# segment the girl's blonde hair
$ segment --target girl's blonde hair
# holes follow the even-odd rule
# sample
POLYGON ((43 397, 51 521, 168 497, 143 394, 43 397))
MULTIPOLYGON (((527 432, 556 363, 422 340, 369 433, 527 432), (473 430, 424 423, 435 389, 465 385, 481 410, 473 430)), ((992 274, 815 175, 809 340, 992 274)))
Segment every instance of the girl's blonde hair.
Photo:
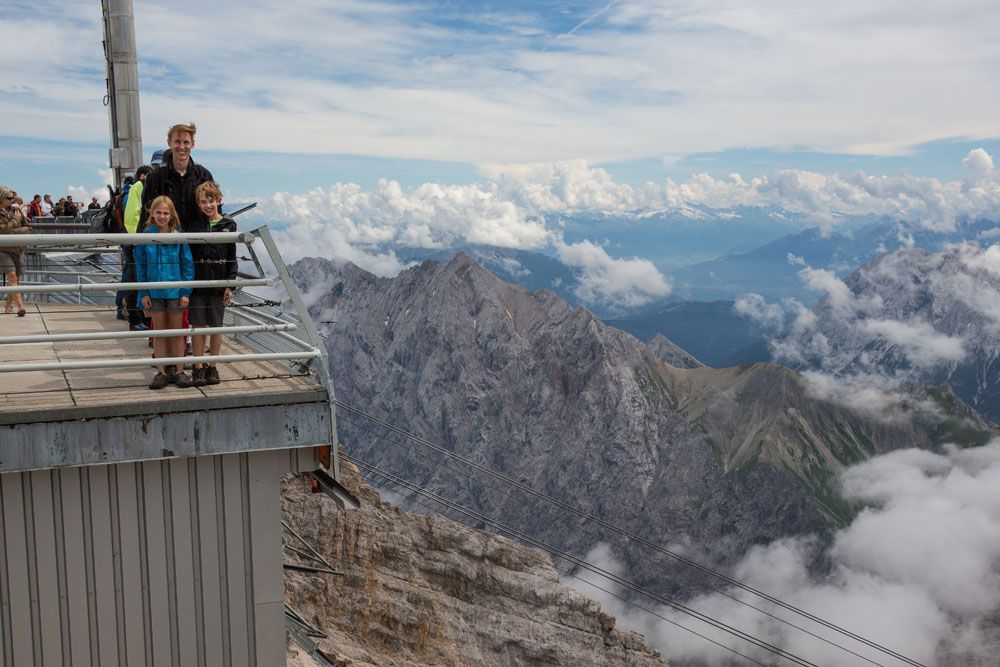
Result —
POLYGON ((150 216, 154 210, 162 205, 168 208, 170 215, 170 222, 168 226, 169 231, 173 232, 178 230, 180 227, 180 222, 179 217, 173 202, 167 195, 162 195, 155 198, 149 208, 150 216))

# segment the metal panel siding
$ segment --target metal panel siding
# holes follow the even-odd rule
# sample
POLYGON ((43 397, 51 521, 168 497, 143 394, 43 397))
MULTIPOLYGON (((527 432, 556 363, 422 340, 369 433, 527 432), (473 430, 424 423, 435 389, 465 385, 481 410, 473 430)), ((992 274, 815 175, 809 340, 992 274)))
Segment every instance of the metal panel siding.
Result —
POLYGON ((160 517, 159 521, 154 520, 144 521, 144 542, 147 555, 146 567, 148 582, 144 604, 144 620, 147 627, 147 653, 153 666, 171 665, 171 630, 166 540, 166 532, 164 523, 165 505, 163 490, 166 462, 145 462, 140 464, 142 469, 144 501, 146 517, 160 517))
MULTIPOLYGON (((63 558, 66 568, 65 587, 61 592, 67 600, 69 642, 64 651, 74 665, 84 666, 89 664, 91 655, 87 582, 81 478, 81 469, 68 469, 58 472, 57 477, 61 491, 63 544, 65 551, 63 558)), ((0 476, 0 485, 4 478, 0 476)))
POLYGON ((38 598, 39 638, 58 637, 60 642, 41 643, 42 665, 59 667, 63 665, 61 619, 59 588, 59 573, 57 565, 57 550, 54 519, 54 491, 52 485, 52 474, 48 470, 29 474, 34 518, 34 550, 36 563, 38 598))
MULTIPOLYGON (((6 539, 0 539, 0 658, 4 667, 11 667, 13 658, 11 652, 12 648, 10 641, 11 634, 10 601, 10 594, 7 573, 6 539)), ((0 536, 5 536, 6 532, 4 516, 4 505, 3 494, 0 492, 0 536)))
POLYGON ((276 535, 269 527, 280 524, 280 505, 279 476, 283 464, 287 467, 287 457, 284 452, 257 452, 250 455, 251 488, 250 511, 253 540, 253 562, 257 664, 261 667, 276 667, 284 662, 283 593, 282 549, 280 530, 276 535))
POLYGON ((0 665, 18 667, 58 665, 131 666, 208 665, 276 667, 285 664, 279 474, 300 468, 313 457, 309 449, 299 452, 274 451, 0 474, 0 665))
POLYGON ((191 519, 192 505, 188 460, 175 460, 169 461, 171 488, 171 506, 173 518, 173 533, 174 579, 175 583, 174 596, 176 603, 175 617, 171 620, 178 629, 178 645, 174 647, 175 655, 184 667, 198 665, 198 625, 201 607, 195 604, 195 576, 191 519))
POLYGON ((215 461, 213 457, 201 457, 193 460, 196 467, 196 489, 200 510, 197 515, 200 542, 199 557, 201 577, 202 639, 204 650, 204 660, 207 665, 223 665, 222 648, 222 613, 219 556, 219 527, 217 521, 217 511, 215 461))
POLYGON ((250 575, 250 562, 244 547, 248 526, 243 499, 243 482, 245 477, 242 473, 241 459, 246 457, 227 456, 221 458, 222 476, 225 493, 222 501, 225 531, 227 587, 229 634, 224 640, 228 643, 231 665, 249 665, 251 653, 247 587, 247 580, 250 575))
POLYGON ((28 577, 24 506, 22 491, 24 475, 17 475, 3 483, 4 537, 6 545, 8 584, 9 588, 11 613, 11 634, 4 640, 11 645, 12 665, 34 665, 30 599, 28 577))

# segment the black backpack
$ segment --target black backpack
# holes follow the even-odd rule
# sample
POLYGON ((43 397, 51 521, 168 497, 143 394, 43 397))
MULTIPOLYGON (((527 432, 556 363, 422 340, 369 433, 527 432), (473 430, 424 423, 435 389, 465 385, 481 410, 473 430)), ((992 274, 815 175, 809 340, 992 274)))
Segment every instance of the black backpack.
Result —
POLYGON ((121 233, 125 232, 121 211, 123 196, 121 192, 108 185, 109 195, 109 201, 100 209, 89 218, 89 232, 98 234, 121 233))

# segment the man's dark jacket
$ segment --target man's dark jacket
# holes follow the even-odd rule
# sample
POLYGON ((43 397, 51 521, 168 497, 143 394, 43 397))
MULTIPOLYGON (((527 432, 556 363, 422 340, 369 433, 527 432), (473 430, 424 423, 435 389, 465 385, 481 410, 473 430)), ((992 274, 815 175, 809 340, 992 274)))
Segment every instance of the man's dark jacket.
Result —
POLYGON ((157 196, 166 195, 171 198, 177 210, 181 225, 180 229, 183 233, 192 231, 201 215, 197 205, 195 194, 196 187, 204 182, 213 180, 211 172, 191 159, 183 177, 178 173, 171 162, 151 172, 146 178, 143 191, 142 206, 138 231, 142 231, 148 226, 149 206, 157 196))

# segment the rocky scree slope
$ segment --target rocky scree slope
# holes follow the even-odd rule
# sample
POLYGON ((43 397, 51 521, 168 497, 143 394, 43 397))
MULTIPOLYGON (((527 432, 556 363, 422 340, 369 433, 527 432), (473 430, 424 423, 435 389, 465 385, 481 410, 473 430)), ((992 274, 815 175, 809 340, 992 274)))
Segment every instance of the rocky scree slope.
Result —
MULTIPOLYGON (((411 514, 384 502, 361 479, 353 465, 342 466, 343 484, 362 501, 360 510, 344 511, 322 493, 313 494, 301 476, 287 476, 283 483, 283 518, 345 576, 286 571, 286 601, 329 636, 316 642, 337 667, 412 667, 425 665, 464 667, 504 665, 551 666, 665 667, 661 655, 647 647, 641 635, 616 630, 614 618, 602 612, 596 602, 561 584, 548 556, 498 536, 480 532, 441 517, 411 514)), ((318 664, 294 645, 289 646, 289 663, 304 666, 318 664)))
MULTIPOLYGON (((430 260, 391 279, 377 277, 351 264, 310 258, 295 263, 292 275, 312 300, 311 312, 323 328, 339 399, 661 545, 681 545, 688 553, 720 563, 732 563, 752 546, 786 536, 823 530, 848 519, 851 510, 837 504, 834 479, 841 466, 896 448, 934 445, 934 435, 907 422, 882 423, 810 396, 795 374, 768 363, 735 369, 681 368, 667 365, 633 336, 605 325, 584 308, 572 308, 549 291, 530 292, 499 280, 461 253, 446 265, 430 260)), ((351 454, 580 556, 602 540, 617 544, 617 537, 560 509, 385 431, 344 410, 338 410, 339 435, 351 454)), ((661 591, 690 592, 690 582, 674 576, 673 562, 634 545, 614 548, 630 577, 661 591)))
POLYGON ((1000 422, 1000 246, 984 249, 975 243, 965 243, 938 254, 917 248, 900 250, 880 256, 853 273, 844 281, 850 293, 837 298, 823 297, 814 308, 815 325, 798 329, 775 347, 778 352, 797 358, 799 368, 816 368, 839 374, 872 373, 938 385, 947 383, 959 397, 994 422, 1000 422), (934 336, 962 344, 964 357, 936 356, 932 345, 934 336), (912 340, 886 335, 886 320, 923 330, 912 340))

